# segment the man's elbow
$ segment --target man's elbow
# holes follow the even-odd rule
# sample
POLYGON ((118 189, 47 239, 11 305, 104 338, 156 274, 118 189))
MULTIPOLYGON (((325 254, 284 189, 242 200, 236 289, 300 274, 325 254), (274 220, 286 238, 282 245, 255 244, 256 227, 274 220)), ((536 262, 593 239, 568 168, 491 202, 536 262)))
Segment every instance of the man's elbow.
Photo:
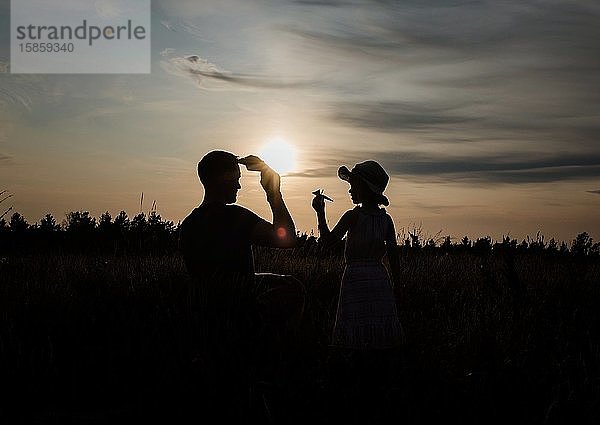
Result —
POLYGON ((278 248, 292 248, 296 246, 297 242, 297 237, 295 231, 281 227, 276 230, 276 244, 278 248))

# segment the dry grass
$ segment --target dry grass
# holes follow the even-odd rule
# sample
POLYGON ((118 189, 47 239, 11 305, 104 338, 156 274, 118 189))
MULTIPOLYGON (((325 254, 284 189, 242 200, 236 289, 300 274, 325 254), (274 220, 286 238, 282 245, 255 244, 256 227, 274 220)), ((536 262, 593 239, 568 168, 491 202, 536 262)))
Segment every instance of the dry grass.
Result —
MULTIPOLYGON (((327 344, 333 321, 343 263, 339 256, 317 257, 314 252, 259 250, 255 251, 257 270, 293 274, 306 284, 307 300, 304 322, 293 340, 281 340, 276 348, 256 334, 223 327, 231 332, 214 336, 197 290, 190 283, 179 256, 90 257, 73 255, 4 258, 0 263, 0 380, 1 384, 0 423, 128 423, 160 418, 173 423, 208 423, 212 414, 242 422, 312 422, 338 417, 331 396, 327 344)), ((458 253, 442 255, 420 251, 402 257, 401 284, 395 288, 406 340, 386 387, 385 418, 393 423, 451 423, 594 423, 600 414, 600 263, 596 260, 523 254, 512 265, 499 256, 458 253)), ((219 318, 221 322, 238 323, 246 312, 242 310, 237 318, 219 318)), ((229 310, 212 307, 213 314, 229 310)))

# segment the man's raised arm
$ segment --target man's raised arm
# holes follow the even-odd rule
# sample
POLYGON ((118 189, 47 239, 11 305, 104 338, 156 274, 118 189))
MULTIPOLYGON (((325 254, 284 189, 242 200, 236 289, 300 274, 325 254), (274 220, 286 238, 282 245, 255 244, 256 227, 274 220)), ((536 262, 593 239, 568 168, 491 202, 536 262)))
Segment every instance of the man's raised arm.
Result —
POLYGON ((290 248, 296 245, 296 234, 294 222, 284 202, 280 189, 280 176, 258 157, 252 155, 241 159, 238 161, 245 165, 249 171, 261 171, 261 184, 266 194, 272 213, 272 224, 264 221, 259 222, 254 228, 251 235, 251 240, 252 244, 281 248, 290 248))

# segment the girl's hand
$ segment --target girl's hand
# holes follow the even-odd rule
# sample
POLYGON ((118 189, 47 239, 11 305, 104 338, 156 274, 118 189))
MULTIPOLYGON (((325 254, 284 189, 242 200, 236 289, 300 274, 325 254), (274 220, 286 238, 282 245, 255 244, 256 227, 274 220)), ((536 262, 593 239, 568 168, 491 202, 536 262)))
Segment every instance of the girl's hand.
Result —
POLYGON ((318 213, 324 212, 325 210, 325 199, 324 195, 320 194, 315 194, 315 196, 312 201, 312 208, 318 213))

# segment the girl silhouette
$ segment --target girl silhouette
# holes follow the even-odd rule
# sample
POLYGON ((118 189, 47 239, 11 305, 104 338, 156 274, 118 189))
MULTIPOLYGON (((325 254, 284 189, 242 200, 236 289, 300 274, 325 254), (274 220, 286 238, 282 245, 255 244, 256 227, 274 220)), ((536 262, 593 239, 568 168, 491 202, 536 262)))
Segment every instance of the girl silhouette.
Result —
POLYGON ((345 248, 345 269, 342 279, 332 340, 332 346, 357 350, 377 350, 397 347, 401 341, 402 330, 397 311, 390 277, 381 260, 387 252, 392 274, 397 277, 399 263, 395 230, 392 219, 380 205, 388 206, 390 201, 382 194, 390 178, 377 162, 370 160, 355 165, 351 172, 345 165, 339 168, 337 176, 350 183, 350 196, 356 207, 345 212, 334 228, 330 232, 326 220, 324 195, 317 192, 311 206, 316 210, 321 243, 329 244, 339 241, 346 235, 345 248))

